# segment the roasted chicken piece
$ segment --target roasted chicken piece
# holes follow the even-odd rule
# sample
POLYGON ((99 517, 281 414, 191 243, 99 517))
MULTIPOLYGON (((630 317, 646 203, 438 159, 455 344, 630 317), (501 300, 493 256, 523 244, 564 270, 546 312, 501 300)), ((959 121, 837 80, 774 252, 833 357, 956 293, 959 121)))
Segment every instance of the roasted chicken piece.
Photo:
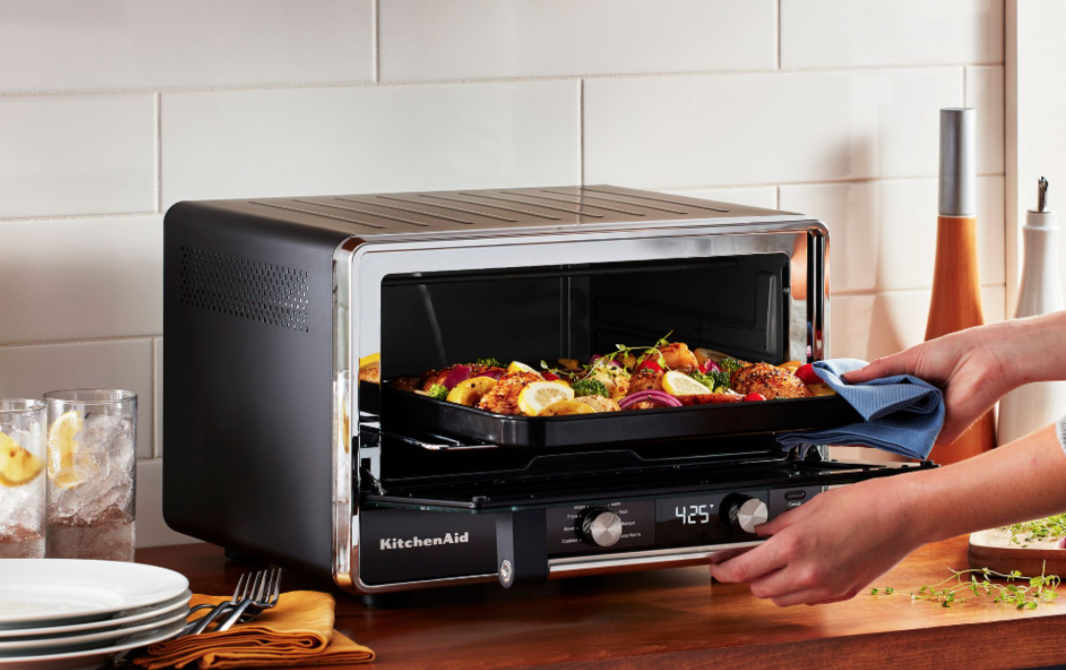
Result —
POLYGON ((648 368, 645 368, 632 375, 629 381, 629 392, 630 394, 645 390, 662 390, 662 383, 664 372, 648 368))
POLYGON ((373 365, 371 366, 364 367, 359 370, 358 377, 359 381, 364 381, 377 384, 380 384, 380 365, 373 365))
POLYGON ((736 403, 744 401, 744 396, 736 393, 713 393, 711 394, 697 394, 677 396, 678 399, 684 406, 697 405, 732 403, 736 403))
POLYGON ((630 376, 628 372, 621 368, 610 366, 599 366, 592 374, 589 378, 599 381, 604 384, 612 399, 616 401, 631 393, 630 376))
POLYGON ((658 348, 667 367, 672 370, 677 370, 689 374, 699 369, 699 363, 696 354, 690 351, 686 343, 677 342, 658 347, 658 348))
POLYGON ((756 363, 742 368, 733 373, 731 380, 731 385, 734 390, 743 395, 755 393, 763 395, 768 401, 777 398, 797 398, 806 397, 811 395, 806 386, 800 379, 786 370, 766 363, 756 363))
POLYGON ((576 397, 574 401, 588 405, 597 412, 616 412, 621 410, 618 403, 611 399, 598 395, 576 397))
POLYGON ((518 404, 518 397, 522 390, 530 383, 544 380, 539 374, 526 372, 515 372, 502 375, 493 389, 484 395, 478 403, 480 409, 500 414, 513 415, 521 414, 518 404))
MULTIPOLYGON (((458 365, 452 365, 440 370, 432 370, 424 374, 421 379, 421 390, 425 391, 429 391, 432 386, 436 384, 443 384, 445 380, 458 365)), ((485 375, 489 372, 501 375, 506 371, 501 367, 471 364, 464 367, 470 368, 470 374, 468 378, 472 378, 485 375)))
POLYGON ((414 377, 401 377, 390 383, 390 388, 403 391, 411 392, 421 388, 419 379, 414 377))

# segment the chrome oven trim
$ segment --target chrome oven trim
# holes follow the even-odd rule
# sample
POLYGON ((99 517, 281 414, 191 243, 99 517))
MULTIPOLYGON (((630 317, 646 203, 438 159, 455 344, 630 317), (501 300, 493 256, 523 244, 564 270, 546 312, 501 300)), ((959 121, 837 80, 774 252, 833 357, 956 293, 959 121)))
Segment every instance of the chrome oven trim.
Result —
MULTIPOLYGON (((542 264, 535 259, 547 257, 529 253, 530 249, 589 242, 598 244, 592 250, 602 253, 602 243, 618 242, 643 245, 641 254, 633 259, 685 257, 668 251, 671 244, 694 245, 700 251, 693 256, 709 257, 739 253, 786 253, 791 259, 823 269, 814 278, 820 291, 804 285, 807 300, 804 347, 813 359, 828 357, 829 290, 825 270, 828 264, 828 229, 820 222, 809 218, 777 214, 756 219, 725 219, 633 225, 590 225, 529 229, 509 235, 461 233, 409 236, 382 235, 369 239, 349 238, 336 248, 333 258, 333 396, 332 495, 333 517, 332 571, 336 586, 348 592, 371 594, 496 580, 495 574, 375 585, 364 583, 359 574, 359 508, 357 494, 360 463, 357 364, 363 351, 379 351, 379 334, 361 328, 379 308, 373 280, 366 296, 361 282, 362 260, 369 254, 403 264, 410 255, 490 248, 519 251, 493 267, 518 267, 542 264), (823 258, 807 262, 810 249, 823 258)), ((755 543, 557 559, 550 562, 552 573, 558 576, 703 561, 713 552, 755 543)), ((795 357, 800 343, 791 325, 789 351, 795 357)), ((397 271, 409 272, 411 265, 396 266, 397 271)), ((799 307, 793 296, 790 315, 799 307)), ((602 260, 628 260, 613 255, 602 260)), ((797 294, 794 274, 792 295, 797 294)))

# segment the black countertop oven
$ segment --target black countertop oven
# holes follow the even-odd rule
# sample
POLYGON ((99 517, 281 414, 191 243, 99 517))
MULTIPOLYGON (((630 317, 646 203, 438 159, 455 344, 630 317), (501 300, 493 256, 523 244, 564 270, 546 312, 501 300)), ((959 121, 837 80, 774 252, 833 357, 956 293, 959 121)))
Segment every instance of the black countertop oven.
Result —
POLYGON ((607 186, 179 202, 165 218, 164 514, 172 528, 237 552, 327 577, 349 592, 375 594, 497 579, 506 586, 570 575, 693 564, 717 550, 753 544, 753 525, 807 501, 827 487, 896 472, 901 468, 830 461, 824 448, 782 452, 774 433, 841 425, 857 417, 838 396, 544 418, 499 416, 358 380, 359 360, 379 353, 382 381, 487 356, 535 363, 544 358, 586 359, 623 343, 652 343, 671 330, 673 339, 756 361, 821 360, 829 351, 828 234, 824 225, 803 215, 607 186))

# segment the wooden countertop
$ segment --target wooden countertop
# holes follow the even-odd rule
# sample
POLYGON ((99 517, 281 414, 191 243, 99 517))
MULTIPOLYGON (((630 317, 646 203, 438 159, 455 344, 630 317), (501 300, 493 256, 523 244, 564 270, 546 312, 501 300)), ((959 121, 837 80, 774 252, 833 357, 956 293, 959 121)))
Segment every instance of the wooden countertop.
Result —
MULTIPOLYGON (((416 592, 404 609, 370 609, 353 597, 334 591, 338 604, 336 628, 378 652, 377 669, 432 667, 436 670, 486 670, 552 666, 569 670, 657 668, 771 669, 780 667, 937 669, 963 666, 969 670, 1034 668, 1066 662, 1066 600, 1027 612, 986 603, 957 605, 948 609, 924 602, 912 602, 906 594, 885 597, 862 595, 846 603, 813 607, 780 608, 753 597, 744 585, 712 584, 705 568, 695 567, 552 581, 545 586, 507 591, 494 584, 416 592)), ((241 572, 250 566, 225 560, 221 549, 205 543, 139 550, 137 561, 173 568, 188 576, 195 592, 231 593, 241 572)), ((901 590, 937 582, 948 576, 947 567, 966 568, 966 537, 923 547, 877 583, 901 590)), ((287 572, 283 586, 287 589, 324 587, 287 572)))

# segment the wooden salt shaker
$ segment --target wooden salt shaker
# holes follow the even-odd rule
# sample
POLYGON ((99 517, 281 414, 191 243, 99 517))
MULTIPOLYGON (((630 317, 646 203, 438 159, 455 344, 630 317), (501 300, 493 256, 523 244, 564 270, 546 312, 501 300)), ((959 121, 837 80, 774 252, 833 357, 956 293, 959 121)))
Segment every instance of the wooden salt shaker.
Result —
MULTIPOLYGON (((976 111, 971 108, 947 108, 940 111, 940 156, 938 229, 934 278, 926 335, 927 340, 984 323, 978 266, 976 223, 976 111)), ((990 410, 952 444, 935 446, 931 458, 942 464, 957 462, 996 447, 994 415, 990 410)))

